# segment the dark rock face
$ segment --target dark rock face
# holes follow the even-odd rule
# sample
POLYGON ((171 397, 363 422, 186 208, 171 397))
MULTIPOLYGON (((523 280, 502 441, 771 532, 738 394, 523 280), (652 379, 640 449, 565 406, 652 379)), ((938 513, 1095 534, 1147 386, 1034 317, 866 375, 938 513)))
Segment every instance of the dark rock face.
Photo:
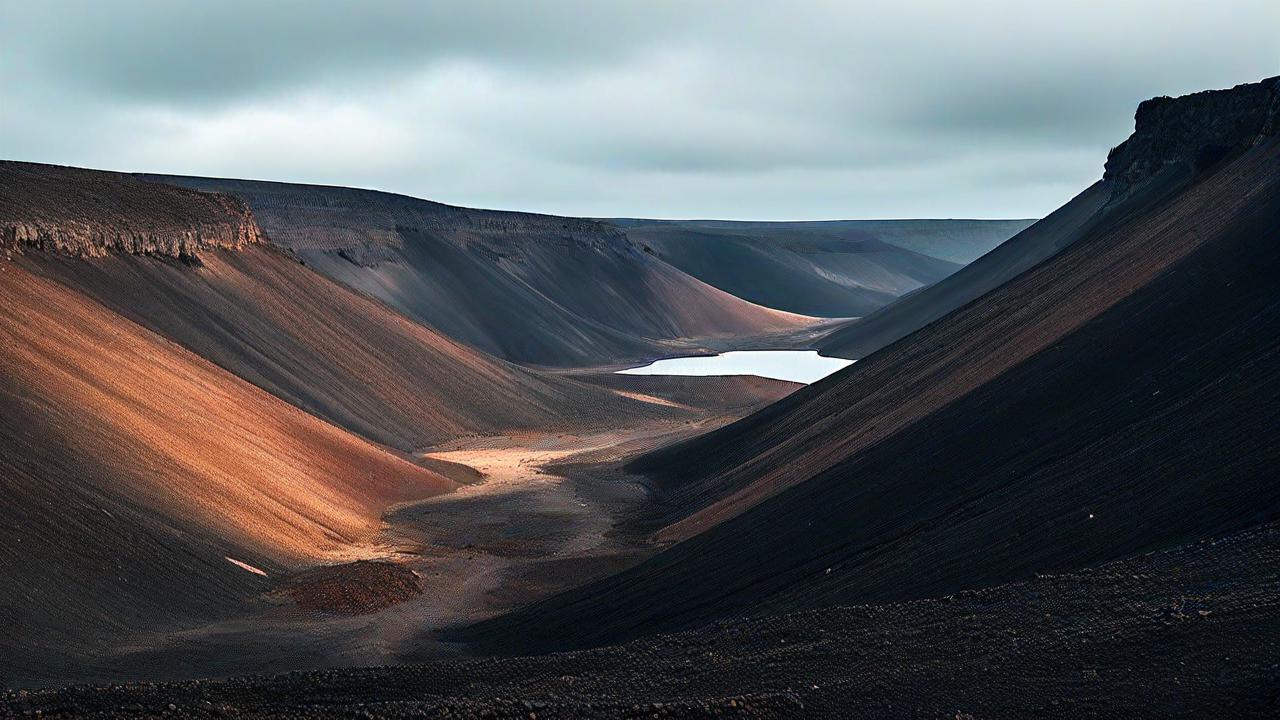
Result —
POLYGON ((1171 195, 1218 164, 1280 133, 1280 77, 1223 90, 1208 91, 1177 98, 1159 97, 1139 104, 1133 135, 1110 152, 1103 179, 1060 208, 954 274, 854 322, 845 325, 818 342, 822 354, 862 359, 1008 282, 1100 228, 1120 221, 1164 195, 1171 195))
POLYGON ((1111 151, 1106 163, 1104 178, 1115 182, 1118 195, 1167 168, 1179 166, 1194 173, 1201 171, 1233 153, 1255 146, 1266 138, 1280 134, 1280 75, 1257 83, 1243 84, 1230 89, 1200 92, 1176 98, 1160 97, 1141 102, 1135 116, 1135 131, 1131 137, 1111 151))
POLYGON ((0 162, 0 248, 18 252, 27 247, 74 256, 102 256, 112 251, 191 259, 203 250, 214 248, 241 248, 265 240, 246 204, 226 194, 197 192, 173 186, 141 182, 125 174, 30 163, 0 162))

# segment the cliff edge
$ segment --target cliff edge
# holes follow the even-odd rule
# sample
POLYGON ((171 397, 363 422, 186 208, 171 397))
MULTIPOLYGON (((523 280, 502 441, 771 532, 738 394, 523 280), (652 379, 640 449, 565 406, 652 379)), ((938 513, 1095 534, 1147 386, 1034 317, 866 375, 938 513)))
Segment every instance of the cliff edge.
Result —
POLYGON ((1116 197, 1120 197, 1132 188, 1167 168, 1178 168, 1197 174, 1230 156, 1254 146, 1266 139, 1280 134, 1280 75, 1258 82, 1238 85, 1229 89, 1204 91, 1174 98, 1165 96, 1153 98, 1140 103, 1135 114, 1135 130, 1130 137, 1111 151, 1105 165, 1104 179, 1115 182, 1116 197))
POLYGON ((113 251, 191 259, 203 250, 214 248, 238 248, 266 241, 247 204, 227 194, 201 192, 169 185, 142 182, 126 174, 23 162, 0 161, 0 248, 13 252, 29 248, 82 257, 98 257, 113 251))

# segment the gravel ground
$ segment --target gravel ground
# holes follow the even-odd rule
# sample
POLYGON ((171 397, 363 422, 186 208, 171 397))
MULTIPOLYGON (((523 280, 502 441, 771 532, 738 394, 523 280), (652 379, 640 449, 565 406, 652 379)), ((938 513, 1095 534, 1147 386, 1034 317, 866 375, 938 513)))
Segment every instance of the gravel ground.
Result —
POLYGON ((1037 577, 1029 581, 935 599, 885 605, 838 608, 722 622, 690 632, 647 638, 620 646, 546 656, 443 661, 418 665, 215 680, 8 692, 0 698, 0 717, 134 717, 349 718, 824 717, 940 718, 1111 717, 1275 717, 1280 708, 1280 526, 1273 523, 1222 538, 1137 557, 1076 573, 1037 577))

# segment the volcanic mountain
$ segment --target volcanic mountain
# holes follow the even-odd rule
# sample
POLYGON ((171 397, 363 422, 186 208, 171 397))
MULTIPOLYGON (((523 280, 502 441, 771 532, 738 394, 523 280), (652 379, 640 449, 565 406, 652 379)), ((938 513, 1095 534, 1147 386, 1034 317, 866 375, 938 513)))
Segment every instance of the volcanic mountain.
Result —
POLYGON ((649 254, 616 227, 590 220, 523 213, 467 209, 393 194, 358 189, 188 177, 142 176, 146 179, 233 194, 248 204, 274 243, 330 277, 382 301, 403 314, 464 343, 501 358, 525 364, 556 367, 617 364, 705 350, 707 342, 750 343, 753 336, 802 331, 813 319, 752 304, 697 280, 649 254))
POLYGON ((475 628, 465 634, 491 648, 535 650, 614 642, 644 633, 692 627, 727 616, 789 611, 837 604, 894 602, 933 597, 1087 567, 1143 552, 1211 538, 1280 518, 1280 288, 1280 78, 1224 90, 1142 102, 1134 134, 1110 154, 1101 183, 1009 242, 1079 235, 1062 250, 982 296, 833 375, 721 430, 650 453, 631 463, 663 501, 650 522, 660 540, 679 542, 636 568, 475 628))
MULTIPOLYGON (((22 163, 0 163, 0 571, 0 683, 21 684, 193 677, 321 667, 321 672, 0 693, 3 717, 717 717, 920 717, 1273 716, 1279 703, 1280 407, 1280 77, 1234 88, 1141 103, 1132 136, 1110 153, 1100 182, 963 270, 840 329, 833 340, 864 327, 856 365, 805 388, 753 378, 635 378, 588 366, 761 338, 801 344, 823 330, 808 319, 743 301, 686 274, 618 223, 466 210, 371 191, 97 172, 22 163), (477 651, 538 656, 458 659, 446 655, 477 651), (427 662, 356 670, 351 664, 427 662)), ((726 259, 765 248, 778 277, 814 274, 740 227, 708 244, 726 259)), ((829 242, 904 247, 885 236, 829 242)))
MULTIPOLYGON (((263 585, 263 574, 299 564, 359 557, 377 532, 383 506, 450 490, 455 483, 300 410, 69 287, 29 269, 21 256, 0 261, 0 473, 6 508, 0 530, 0 562, 7 588, 0 602, 0 641, 8 674, 23 675, 30 662, 46 671, 69 655, 128 629, 165 628, 182 619, 222 617, 263 585)), ((202 256, 257 247, 263 238, 244 205, 234 198, 142 183, 120 175, 6 163, 0 175, 0 228, 7 255, 34 247, 96 257, 121 252, 133 259, 185 267, 202 256)))
POLYGON ((623 219, 607 221, 624 229, 630 239, 672 265, 716 287, 762 305, 813 316, 830 317, 864 316, 904 295, 941 280, 1032 223, 1028 220, 904 220, 793 222, 674 221, 623 219))
POLYGON ((720 385, 725 397, 689 406, 689 395, 634 381, 586 382, 522 368, 460 344, 331 279, 268 243, 246 205, 232 196, 148 182, 117 173, 8 162, 0 164, 0 419, 0 474, 5 500, 0 569, 15 590, 0 600, 5 629, 0 638, 9 672, 27 678, 92 675, 112 662, 101 651, 127 638, 230 616, 270 585, 262 576, 375 555, 384 509, 454 489, 454 467, 408 456, 424 446, 468 436, 595 431, 665 419, 682 422, 705 417, 704 406, 731 413, 790 389, 783 384, 720 385))

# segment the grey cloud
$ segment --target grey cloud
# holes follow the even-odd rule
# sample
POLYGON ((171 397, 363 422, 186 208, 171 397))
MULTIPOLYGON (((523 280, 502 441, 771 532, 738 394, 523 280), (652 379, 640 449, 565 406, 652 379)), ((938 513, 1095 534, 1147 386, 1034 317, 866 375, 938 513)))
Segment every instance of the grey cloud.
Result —
POLYGON ((1273 30, 1280 25, 1280 6, 1270 0, 1149 2, 809 2, 434 2, 10 3, 0 2, 0 156, 131 170, 224 175, 372 186, 456 203, 588 215, 713 216, 752 218, 932 216, 1027 216, 1045 213, 1099 175, 1106 150, 1127 135, 1138 100, 1243 82, 1280 72, 1273 30))

